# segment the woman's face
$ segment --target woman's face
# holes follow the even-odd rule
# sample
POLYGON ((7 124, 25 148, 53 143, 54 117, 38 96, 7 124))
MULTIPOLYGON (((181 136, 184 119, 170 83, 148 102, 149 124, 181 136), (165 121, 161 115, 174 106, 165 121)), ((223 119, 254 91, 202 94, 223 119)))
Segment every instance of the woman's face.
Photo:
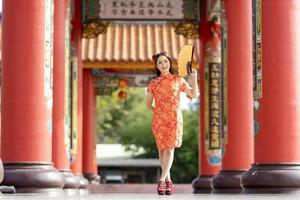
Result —
POLYGON ((160 56, 157 60, 157 67, 163 75, 164 74, 168 74, 169 72, 170 67, 170 63, 167 57, 165 56, 160 56))

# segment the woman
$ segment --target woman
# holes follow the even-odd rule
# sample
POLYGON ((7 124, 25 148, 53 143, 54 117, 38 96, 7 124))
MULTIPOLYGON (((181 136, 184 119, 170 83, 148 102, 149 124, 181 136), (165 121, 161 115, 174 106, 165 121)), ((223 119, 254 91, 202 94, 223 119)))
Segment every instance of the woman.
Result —
POLYGON ((162 171, 160 179, 157 188, 158 195, 171 195, 173 192, 173 184, 170 175, 170 170, 173 162, 174 154, 174 147, 180 147, 182 143, 183 129, 183 122, 182 113, 180 107, 180 92, 185 92, 189 98, 195 98, 198 96, 197 71, 193 69, 191 76, 192 78, 192 86, 191 88, 184 79, 175 74, 175 71, 172 67, 172 61, 165 51, 157 54, 152 57, 155 65, 155 69, 158 77, 151 81, 147 89, 146 106, 153 112, 152 123, 152 130, 157 146, 159 154, 159 158, 162 171))

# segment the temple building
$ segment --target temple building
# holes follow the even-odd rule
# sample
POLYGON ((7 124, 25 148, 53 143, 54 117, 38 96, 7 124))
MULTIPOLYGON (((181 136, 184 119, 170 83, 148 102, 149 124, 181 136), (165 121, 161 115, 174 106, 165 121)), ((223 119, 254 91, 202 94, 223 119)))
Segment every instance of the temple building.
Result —
MULTIPOLYGON (((299 82, 300 66, 300 39, 296 36, 300 31, 300 0, 152 0, 46 0, 42 1, 32 0, 21 1, 3 0, 2 4, 0 53, 1 77, 1 136, 0 177, 1 185, 15 186, 17 193, 59 193, 65 190, 86 190, 89 184, 99 183, 101 171, 96 155, 95 104, 97 96, 110 94, 117 85, 106 84, 104 80, 118 79, 114 83, 126 83, 130 87, 145 87, 155 75, 153 65, 152 54, 167 50, 176 69, 183 67, 177 64, 178 54, 182 46, 189 44, 194 46, 192 65, 197 70, 200 95, 198 143, 199 147, 198 172, 190 185, 196 193, 289 193, 300 192, 300 86, 299 82)), ((157 169, 157 160, 148 164, 157 169)), ((126 94, 122 93, 119 98, 126 98, 126 94)), ((148 163, 144 159, 143 166, 148 163)))

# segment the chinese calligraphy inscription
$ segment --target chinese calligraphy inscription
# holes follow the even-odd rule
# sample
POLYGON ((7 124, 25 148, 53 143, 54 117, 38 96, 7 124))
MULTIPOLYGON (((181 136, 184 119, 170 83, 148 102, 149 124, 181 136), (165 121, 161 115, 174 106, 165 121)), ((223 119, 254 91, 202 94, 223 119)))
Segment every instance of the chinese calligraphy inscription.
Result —
POLYGON ((99 18, 102 19, 138 19, 136 18, 143 19, 181 19, 184 17, 183 12, 183 0, 116 0, 112 1, 104 0, 99 0, 100 6, 99 18))

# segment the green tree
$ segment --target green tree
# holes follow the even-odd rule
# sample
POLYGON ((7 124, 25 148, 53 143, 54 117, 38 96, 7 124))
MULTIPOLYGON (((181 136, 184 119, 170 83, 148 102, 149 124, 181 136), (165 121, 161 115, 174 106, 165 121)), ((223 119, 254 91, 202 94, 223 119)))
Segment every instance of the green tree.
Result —
POLYGON ((135 89, 130 88, 126 91, 128 92, 128 97, 125 101, 121 101, 118 97, 118 90, 113 93, 112 96, 97 96, 96 112, 96 116, 97 126, 96 130, 98 134, 98 142, 103 143, 120 143, 120 132, 119 130, 126 126, 127 118, 132 116, 132 108, 144 101, 144 95, 143 88, 139 88, 135 89))
POLYGON ((197 111, 183 111, 184 122, 184 126, 183 131, 184 129, 183 142, 182 147, 176 149, 175 151, 173 167, 172 166, 171 173, 174 181, 180 183, 190 183, 196 176, 198 172, 198 134, 199 130, 198 126, 199 122, 199 115, 197 111))

